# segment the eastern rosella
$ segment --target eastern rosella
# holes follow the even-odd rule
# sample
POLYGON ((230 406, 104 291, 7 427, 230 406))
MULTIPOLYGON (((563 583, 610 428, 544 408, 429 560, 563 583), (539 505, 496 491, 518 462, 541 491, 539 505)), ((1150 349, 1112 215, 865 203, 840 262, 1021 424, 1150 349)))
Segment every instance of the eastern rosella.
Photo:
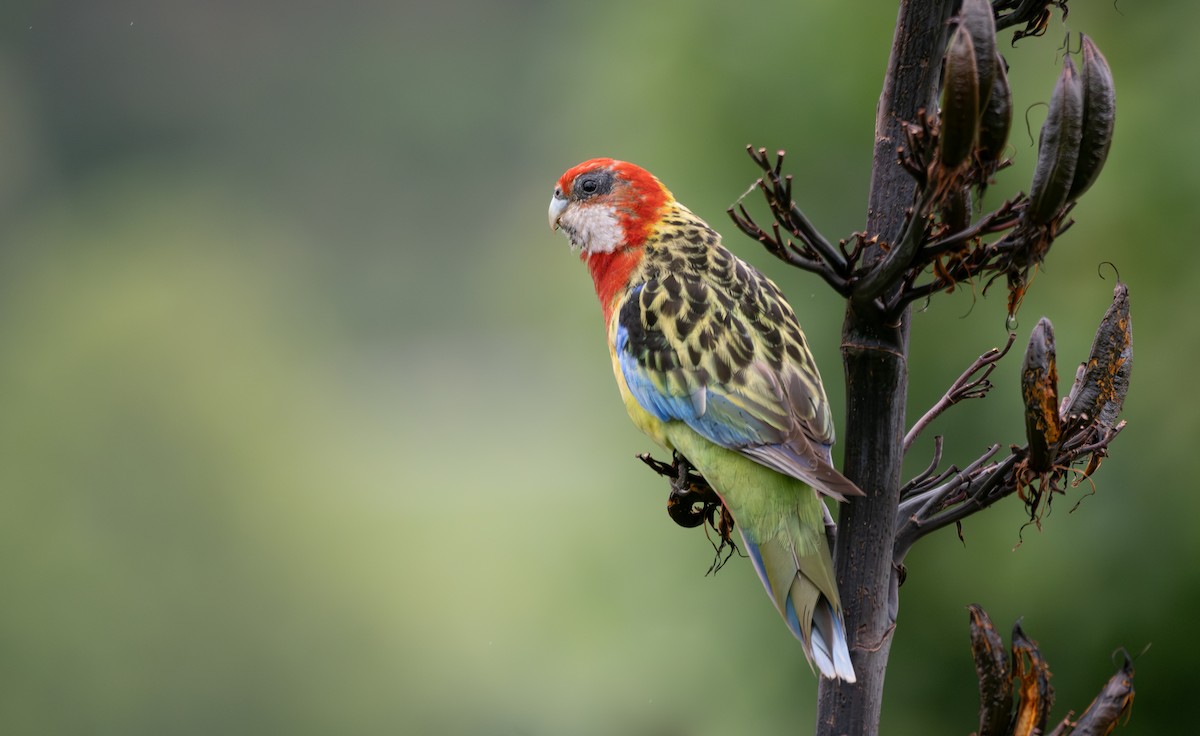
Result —
POLYGON ((615 378, 629 415, 638 428, 668 450, 679 452, 706 478, 731 513, 762 584, 809 659, 825 677, 854 681, 832 560, 824 530, 824 508, 815 491, 840 500, 863 493, 833 467, 830 451, 835 436, 830 409, 817 368, 793 311, 773 282, 724 248, 717 233, 678 201, 655 176, 630 163, 605 158, 591 160, 567 170, 557 182, 548 212, 551 229, 562 229, 590 271, 601 303, 615 378))

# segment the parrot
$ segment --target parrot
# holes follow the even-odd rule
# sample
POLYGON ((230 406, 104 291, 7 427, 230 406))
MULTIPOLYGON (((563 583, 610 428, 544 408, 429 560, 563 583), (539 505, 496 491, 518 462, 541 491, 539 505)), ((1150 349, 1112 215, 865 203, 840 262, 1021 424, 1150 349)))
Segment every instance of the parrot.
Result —
POLYGON ((723 247, 720 235, 676 199, 656 177, 633 163, 598 157, 568 169, 556 182, 549 208, 550 230, 561 230, 590 273, 602 309, 612 367, 624 405, 634 425, 663 448, 683 456, 714 489, 733 518, 748 555, 773 604, 801 645, 808 661, 823 677, 855 682, 841 604, 824 524, 827 510, 819 493, 840 501, 865 494, 833 466, 834 425, 822 381, 793 310, 773 281, 723 247))

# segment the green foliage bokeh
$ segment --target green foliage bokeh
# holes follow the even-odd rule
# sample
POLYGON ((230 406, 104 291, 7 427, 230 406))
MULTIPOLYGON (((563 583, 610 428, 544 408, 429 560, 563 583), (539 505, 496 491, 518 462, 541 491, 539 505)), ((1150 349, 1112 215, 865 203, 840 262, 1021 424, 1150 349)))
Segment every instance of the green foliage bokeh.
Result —
MULTIPOLYGON (((632 458, 651 445, 630 426, 618 401, 588 276, 543 219, 554 178, 582 159, 608 154, 647 166, 742 255, 777 278, 802 318, 836 407, 843 406, 838 346, 843 306, 817 278, 783 267, 732 229, 723 212, 755 178, 745 144, 787 149, 800 204, 831 237, 862 227, 875 109, 895 16, 889 3, 568 3, 455 1, 443 3, 16 3, 0 33, 0 357, 0 730, 6 733, 287 733, 688 734, 809 732, 817 682, 743 560, 706 579, 711 550, 700 531, 676 528, 663 513, 667 487, 632 458)), ((909 557, 883 715, 887 734, 969 733, 977 703, 964 606, 980 602, 1003 630, 1019 617, 1054 669, 1058 717, 1083 708, 1111 672, 1117 646, 1139 654, 1132 733, 1184 733, 1193 654, 1186 623, 1200 602, 1200 545, 1189 524, 1200 512, 1187 464, 1198 428, 1186 374, 1196 355, 1196 257, 1178 215, 1200 198, 1200 154, 1185 136, 1200 103, 1190 90, 1198 54, 1163 31, 1200 22, 1200 7, 1076 3, 1065 27, 1092 35, 1113 66, 1119 98, 1116 139, 1105 174, 1075 210, 1076 226, 1056 244, 1022 308, 1016 352, 996 371, 994 396, 956 408, 929 431, 946 435, 948 461, 968 461, 991 443, 1023 443, 1017 384, 1020 350, 1039 315, 1055 322, 1064 391, 1111 296, 1113 262, 1132 291, 1136 359, 1124 433, 1091 488, 1077 487, 1014 552, 1023 515, 1015 500, 967 520, 962 544, 950 529, 920 543, 909 557)), ((913 316, 910 415, 916 418, 975 356, 1005 339, 1003 294, 964 287, 913 316)), ((1000 173, 996 196, 1026 188, 1064 28, 1056 13, 1049 36, 1006 47, 1018 111, 1010 169, 1000 173)), ((912 470, 928 461, 929 436, 913 451, 912 470)))

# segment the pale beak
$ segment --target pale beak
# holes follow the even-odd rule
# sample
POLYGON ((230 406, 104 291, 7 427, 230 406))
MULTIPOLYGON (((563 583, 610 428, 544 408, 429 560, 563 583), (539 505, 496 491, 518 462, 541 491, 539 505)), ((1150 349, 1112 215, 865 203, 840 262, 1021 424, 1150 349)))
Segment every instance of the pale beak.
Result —
POLYGON ((556 193, 552 198, 549 208, 548 215, 549 225, 552 231, 559 229, 559 219, 568 203, 566 198, 561 196, 556 193))

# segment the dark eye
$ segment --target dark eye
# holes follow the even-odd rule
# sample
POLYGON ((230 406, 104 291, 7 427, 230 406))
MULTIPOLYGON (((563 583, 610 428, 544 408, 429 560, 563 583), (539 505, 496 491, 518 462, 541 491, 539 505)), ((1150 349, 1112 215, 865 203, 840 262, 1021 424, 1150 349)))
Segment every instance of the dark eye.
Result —
POLYGON ((613 175, 611 171, 601 170, 587 173, 580 176, 574 184, 574 194, 580 198, 585 198, 611 191, 613 182, 613 175))

